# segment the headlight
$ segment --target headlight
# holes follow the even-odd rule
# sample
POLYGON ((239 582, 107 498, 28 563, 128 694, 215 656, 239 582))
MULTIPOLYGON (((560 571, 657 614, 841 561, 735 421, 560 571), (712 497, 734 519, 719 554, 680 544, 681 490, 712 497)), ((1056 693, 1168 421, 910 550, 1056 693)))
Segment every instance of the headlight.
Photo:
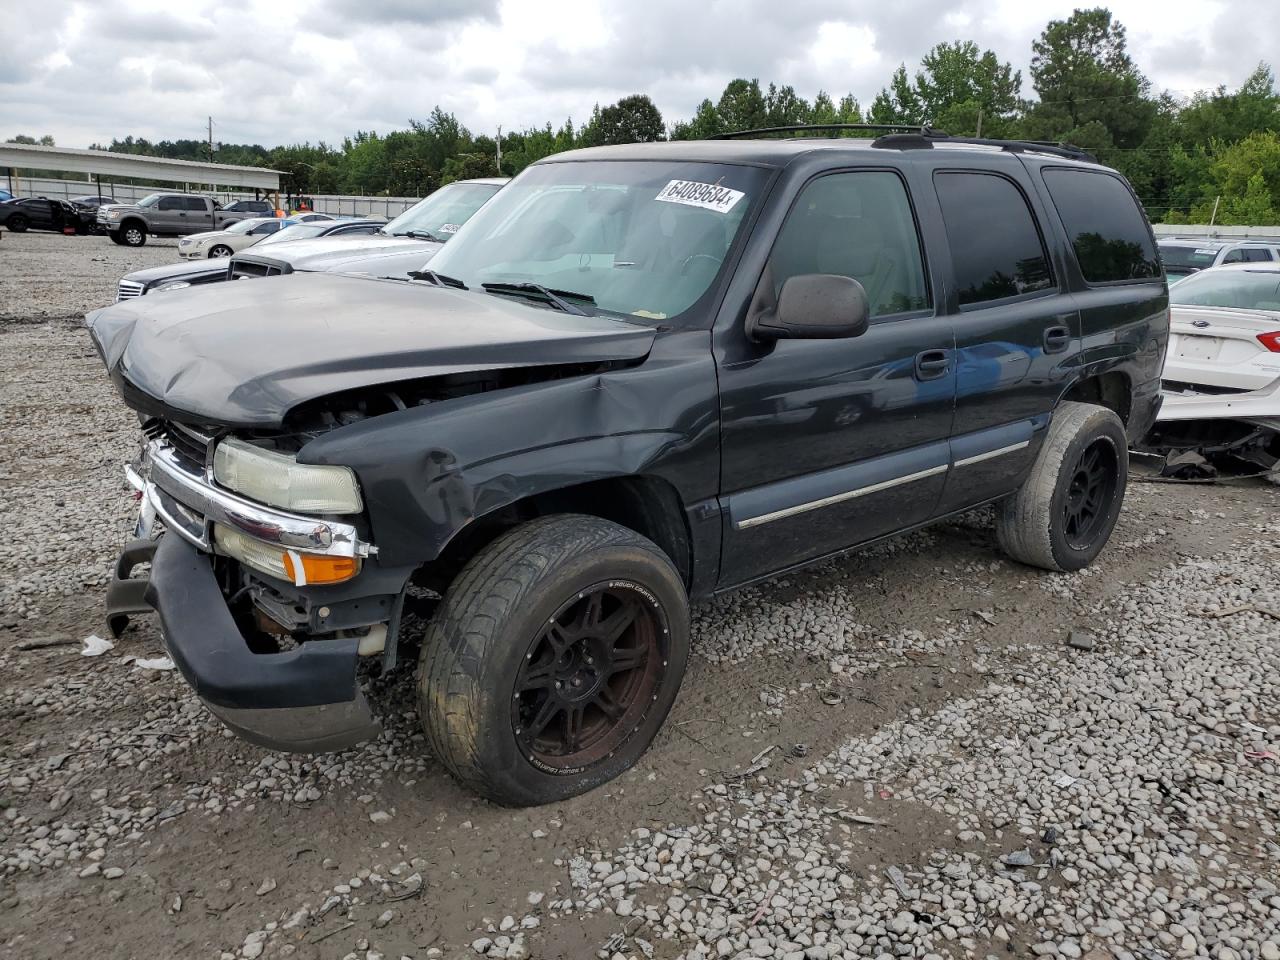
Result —
POLYGON ((362 504, 358 484, 353 471, 344 466, 299 464, 294 457, 263 449, 235 439, 227 439, 218 444, 214 457, 214 478, 220 484, 257 501, 302 513, 331 514, 353 514, 361 512, 362 504))
POLYGON ((110 219, 119 219, 120 215, 121 215, 119 211, 112 210, 107 212, 106 216, 110 219))
POLYGON ((156 286, 150 292, 152 293, 169 292, 190 287, 191 283, 184 281, 175 281, 156 286))
POLYGON ((217 552, 235 559, 246 565, 276 578, 299 586, 338 583, 352 578, 358 574, 361 564, 358 558, 321 555, 294 550, 283 550, 277 546, 262 542, 222 524, 214 524, 214 545, 217 552))

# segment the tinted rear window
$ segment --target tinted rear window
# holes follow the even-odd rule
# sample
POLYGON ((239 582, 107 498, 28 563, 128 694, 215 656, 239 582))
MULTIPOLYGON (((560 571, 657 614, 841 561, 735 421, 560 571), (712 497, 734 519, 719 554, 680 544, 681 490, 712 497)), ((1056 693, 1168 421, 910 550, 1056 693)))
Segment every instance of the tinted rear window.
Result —
POLYGON ((1024 196, 1012 182, 1000 176, 971 173, 939 173, 935 181, 947 233, 960 305, 1003 299, 1050 288, 1052 281, 1048 263, 1039 232, 1024 196), (999 224, 999 230, 990 229, 992 224, 999 224))
POLYGON ((1044 170, 1045 182, 1072 244, 1084 278, 1091 283, 1155 278, 1160 276, 1161 265, 1143 215, 1127 186, 1119 179, 1104 173, 1056 168, 1044 170))

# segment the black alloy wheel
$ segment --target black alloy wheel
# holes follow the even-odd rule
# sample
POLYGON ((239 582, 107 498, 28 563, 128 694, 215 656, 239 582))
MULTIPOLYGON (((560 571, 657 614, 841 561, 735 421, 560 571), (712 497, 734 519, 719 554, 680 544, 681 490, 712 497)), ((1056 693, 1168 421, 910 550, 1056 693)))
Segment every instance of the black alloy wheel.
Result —
POLYGON ((544 771, 562 773, 585 768, 611 756, 635 732, 655 700, 665 673, 669 632, 661 609, 641 587, 618 580, 595 585, 565 603, 532 643, 516 679, 512 717, 513 731, 527 760, 544 771))
POLYGON ((1063 508, 1063 529, 1068 545, 1077 550, 1085 550, 1091 547, 1104 527, 1109 527, 1108 518, 1118 484, 1119 472, 1117 452, 1110 438, 1103 436, 1096 439, 1083 449, 1073 469, 1063 508))

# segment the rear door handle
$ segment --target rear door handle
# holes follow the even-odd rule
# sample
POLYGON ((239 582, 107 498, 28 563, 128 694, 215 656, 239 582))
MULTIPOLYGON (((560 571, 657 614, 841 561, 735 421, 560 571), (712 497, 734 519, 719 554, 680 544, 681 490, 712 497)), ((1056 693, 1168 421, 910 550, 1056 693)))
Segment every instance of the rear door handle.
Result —
POLYGON ((1045 329, 1043 336, 1043 345, 1046 353, 1055 353, 1064 351, 1069 347, 1072 338, 1070 329, 1066 326, 1053 326, 1045 329))
POLYGON ((949 369, 951 363, 949 351, 940 349, 923 351, 915 356, 914 371, 917 380, 926 380, 936 379, 945 375, 949 369))

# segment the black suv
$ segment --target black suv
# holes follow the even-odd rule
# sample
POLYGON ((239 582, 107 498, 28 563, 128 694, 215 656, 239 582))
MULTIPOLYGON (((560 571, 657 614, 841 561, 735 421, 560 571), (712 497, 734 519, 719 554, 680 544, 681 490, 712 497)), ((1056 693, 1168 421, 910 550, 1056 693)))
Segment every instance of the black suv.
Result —
POLYGON ((1168 292, 1149 226, 1126 180, 1075 150, 1019 142, 967 142, 924 130, 876 138, 731 139, 594 148, 547 158, 524 171, 409 283, 316 273, 123 302, 90 315, 93 336, 124 399, 144 417, 144 456, 128 472, 143 495, 139 537, 121 556, 108 600, 113 618, 154 607, 177 666, 214 713, 248 740, 289 751, 342 748, 377 730, 356 669, 362 657, 388 668, 416 649, 421 715, 432 751, 465 785, 503 804, 538 804, 580 793, 627 770, 655 736, 676 697, 689 653, 689 602, 993 502, 1000 546, 1015 560, 1050 570, 1077 570, 1095 559, 1114 527, 1127 483, 1127 442, 1145 434, 1156 413, 1168 327, 1168 292), (146 558, 150 579, 125 579, 146 558))

